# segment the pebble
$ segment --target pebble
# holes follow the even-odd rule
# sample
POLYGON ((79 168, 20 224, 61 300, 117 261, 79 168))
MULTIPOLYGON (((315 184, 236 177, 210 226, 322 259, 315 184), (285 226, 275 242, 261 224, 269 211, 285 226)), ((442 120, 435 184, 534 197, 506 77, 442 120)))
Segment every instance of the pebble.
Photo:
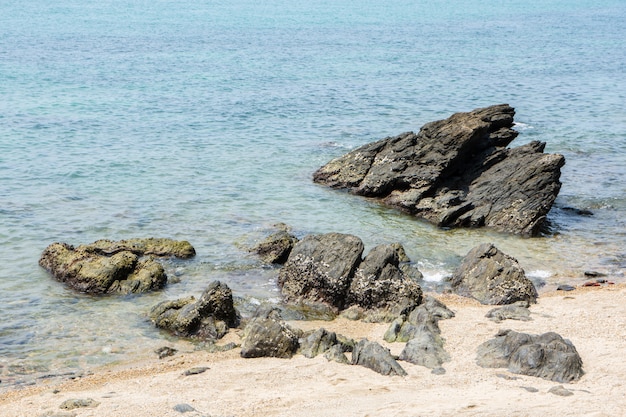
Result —
POLYGON ((97 407, 100 403, 90 398, 83 399, 69 399, 65 401, 61 404, 59 408, 64 409, 70 410, 78 408, 92 408, 97 407))
POLYGON ((557 287, 557 290, 564 291, 571 291, 575 290, 575 287, 571 285, 566 284, 562 284, 557 287))
POLYGON ((523 386, 519 387, 529 392, 534 393, 538 392, 539 390, 536 388, 528 386, 523 386))
POLYGON ((554 395, 565 396, 570 396, 575 394, 571 391, 565 388, 561 385, 550 388, 548 392, 554 394, 554 395))
POLYGON ((178 412, 181 413, 193 412, 196 411, 193 407, 187 404, 181 403, 182 404, 178 404, 173 407, 173 410, 178 412))
POLYGON ((194 367, 184 372, 183 375, 187 376, 199 374, 204 372, 208 370, 210 368, 206 367, 194 367))

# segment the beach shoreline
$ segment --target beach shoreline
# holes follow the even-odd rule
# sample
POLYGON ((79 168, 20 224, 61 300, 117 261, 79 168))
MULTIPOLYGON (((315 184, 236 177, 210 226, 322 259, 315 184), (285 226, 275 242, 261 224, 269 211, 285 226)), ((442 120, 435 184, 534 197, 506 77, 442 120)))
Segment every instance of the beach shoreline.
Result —
MULTIPOLYGON (((366 368, 329 362, 321 355, 310 360, 298 354, 291 359, 262 358, 245 360, 239 356, 239 349, 214 353, 193 350, 191 343, 171 357, 160 359, 155 357, 98 368, 88 375, 65 382, 43 381, 37 385, 8 391, 0 397, 0 405, 6 417, 50 415, 66 412, 79 416, 178 416, 186 408, 185 416, 246 416, 365 415, 369 416, 462 415, 496 416, 501 415, 579 415, 612 416, 621 415, 626 408, 626 366, 620 359, 620 352, 626 351, 626 331, 623 327, 623 318, 626 314, 626 284, 606 285, 599 287, 581 287, 569 292, 559 291, 543 292, 535 305, 531 306, 531 321, 508 320, 498 323, 484 317, 494 307, 480 304, 474 300, 450 294, 432 294, 455 312, 456 317, 439 322, 451 360, 443 364, 446 374, 435 375, 427 368, 400 361, 409 375, 405 377, 380 375, 366 368), (475 364, 476 346, 493 337, 501 328, 536 334, 553 331, 572 341, 582 358, 585 375, 577 382, 564 384, 533 377, 513 374, 504 369, 482 368, 475 364), (98 402, 98 406, 65 410, 59 408, 66 399, 88 399, 98 402), (548 391, 559 384, 571 392, 571 396, 558 396, 548 391), (192 368, 207 368, 203 373, 183 375, 192 368)), ((377 341, 390 349, 393 354, 399 354, 405 344, 383 342, 382 337, 389 324, 357 322, 339 318, 333 321, 297 321, 289 324, 307 330, 322 327, 355 339, 366 338, 377 341)), ((239 341, 239 331, 232 330, 219 344, 239 341)))

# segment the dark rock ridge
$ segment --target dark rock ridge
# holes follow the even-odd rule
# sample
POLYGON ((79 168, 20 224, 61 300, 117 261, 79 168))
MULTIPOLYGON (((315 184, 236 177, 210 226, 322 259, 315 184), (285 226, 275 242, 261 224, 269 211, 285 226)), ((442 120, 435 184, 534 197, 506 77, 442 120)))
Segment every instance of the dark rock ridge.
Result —
POLYGON ((516 148, 506 148, 519 135, 513 128, 514 109, 507 104, 477 109, 467 113, 456 113, 447 119, 428 123, 417 133, 409 132, 368 144, 330 162, 314 173, 313 181, 335 188, 346 189, 357 195, 381 199, 385 204, 430 221, 442 227, 488 227, 501 231, 529 236, 537 235, 560 189, 560 169, 565 163, 564 156, 556 154, 544 154, 545 143, 534 141, 516 148))
POLYGON ((560 382, 570 382, 578 380, 584 373, 582 367, 582 360, 573 344, 568 340, 553 332, 536 335, 521 333, 510 330, 503 330, 498 333, 494 339, 489 340, 478 347, 477 354, 477 362, 479 366, 494 368, 506 368, 513 373, 539 377, 549 380, 560 382))
POLYGON ((519 302, 535 303, 538 296, 535 286, 525 275, 524 271, 516 260, 497 249, 493 244, 486 243, 473 248, 463 259, 461 264, 455 271, 450 279, 452 289, 460 295, 475 298, 483 304, 501 305, 519 302))
POLYGON ((78 291, 92 294, 115 293, 138 293, 163 288, 167 281, 167 277, 162 266, 156 261, 154 257, 177 257, 185 259, 195 256, 195 251, 189 242, 166 239, 147 238, 117 241, 99 240, 91 244, 75 247, 65 243, 53 243, 44 250, 39 261, 40 265, 51 273, 58 280, 78 291))
POLYGON ((335 233, 319 235, 308 235, 298 242, 291 251, 287 261, 280 271, 278 283, 286 300, 290 302, 298 302, 325 303, 339 311, 354 305, 367 309, 384 309, 401 312, 406 309, 411 309, 420 304, 422 296, 421 288, 417 282, 404 274, 400 268, 400 257, 405 255, 401 245, 381 245, 373 248, 365 258, 361 259, 364 249, 363 243, 357 236, 335 233))
POLYGON ((240 323, 240 313, 235 309, 231 289, 219 281, 213 281, 205 290, 198 301, 194 296, 170 301, 163 301, 152 308, 149 314, 150 318, 157 327, 164 329, 177 336, 207 340, 213 340, 221 338, 227 333, 229 328, 237 327, 240 323))

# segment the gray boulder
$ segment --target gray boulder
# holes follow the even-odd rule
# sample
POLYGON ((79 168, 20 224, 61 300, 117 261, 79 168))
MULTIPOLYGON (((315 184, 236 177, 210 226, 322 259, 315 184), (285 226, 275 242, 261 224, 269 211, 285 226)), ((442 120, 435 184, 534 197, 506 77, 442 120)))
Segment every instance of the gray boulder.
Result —
POLYGON ((584 373, 582 367, 582 360, 573 344, 568 340, 553 332, 536 335, 521 333, 510 330, 499 331, 496 337, 480 345, 477 351, 477 362, 479 366, 493 368, 508 368, 509 372, 538 377, 549 380, 560 382, 570 382, 578 380, 584 373))
POLYGON ((405 361, 432 369, 439 368, 445 362, 449 361, 450 357, 443 347, 443 341, 439 334, 435 333, 425 326, 420 326, 405 346, 399 357, 400 361, 405 361))
POLYGON ((232 292, 228 286, 218 281, 214 281, 205 290, 199 300, 189 297, 172 301, 165 301, 158 304, 151 309, 150 318, 157 327, 164 329, 177 336, 209 340, 219 339, 227 333, 229 328, 238 326, 240 322, 240 316, 233 303, 232 292))
POLYGON ((146 292, 164 287, 167 281, 167 277, 163 268, 154 257, 172 256, 186 259, 195 255, 195 251, 189 242, 150 238, 148 239, 134 239, 115 242, 107 240, 100 240, 88 245, 73 246, 65 243, 53 243, 44 250, 38 263, 48 271, 59 281, 78 291, 91 294, 120 293, 124 294, 146 292))
POLYGON ((455 271, 450 280, 453 291, 461 295, 474 298, 484 304, 501 305, 514 303, 520 301, 535 303, 538 296, 535 286, 525 275, 524 271, 516 260, 497 249, 493 244, 486 243, 473 248, 464 258, 461 264, 455 271))
POLYGON ((259 312, 245 327, 243 333, 243 341, 240 354, 244 358, 269 357, 286 358, 291 358, 296 352, 299 346, 299 339, 301 332, 288 326, 282 319, 278 310, 273 308, 259 312))
POLYGON ((560 169, 565 163, 563 155, 542 153, 546 143, 534 142, 512 149, 506 147, 519 135, 513 128, 514 109, 505 104, 477 109, 467 113, 456 113, 447 119, 428 123, 417 133, 409 132, 368 144, 330 162, 314 173, 313 181, 335 188, 349 189, 354 194, 381 199, 386 204, 430 221, 442 227, 489 227, 502 231, 531 236, 538 234, 560 189, 560 169))
POLYGON ((391 355, 390 351, 379 344, 365 339, 363 339, 356 344, 352 353, 352 365, 361 365, 383 375, 395 375, 406 376, 407 374, 405 370, 399 365, 395 358, 391 355))

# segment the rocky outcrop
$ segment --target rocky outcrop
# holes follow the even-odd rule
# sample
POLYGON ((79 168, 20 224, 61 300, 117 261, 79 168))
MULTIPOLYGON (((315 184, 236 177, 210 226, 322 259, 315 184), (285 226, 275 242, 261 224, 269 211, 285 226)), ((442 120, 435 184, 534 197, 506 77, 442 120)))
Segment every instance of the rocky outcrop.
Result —
POLYGON ((582 360, 573 344, 556 333, 550 332, 539 335, 520 333, 510 330, 499 331, 494 339, 489 340, 478 347, 477 356, 478 366, 494 368, 508 368, 509 372, 538 377, 559 382, 570 382, 578 380, 584 373, 582 367, 582 360))
POLYGON ((399 266, 401 256, 404 252, 400 245, 382 245, 372 249, 365 259, 361 259, 364 248, 363 242, 357 236, 335 233, 320 235, 308 235, 296 244, 279 274, 279 285, 286 300, 290 302, 300 302, 325 303, 340 311, 354 305, 370 310, 376 308, 402 311, 417 306, 421 302, 422 292, 418 282, 405 276, 399 266))
POLYGON ((560 189, 560 169, 564 164, 564 157, 557 154, 544 154, 545 143, 535 141, 513 149, 506 148, 518 134, 513 128, 514 108, 503 104, 452 115, 448 119, 427 123, 417 134, 410 132, 368 144, 330 162, 314 173, 313 181, 335 188, 348 189, 354 194, 381 199, 385 204, 430 221, 442 227, 490 227, 500 231, 530 236, 538 234, 560 189))
POLYGON ((177 336, 207 340, 213 340, 221 338, 227 333, 229 328, 236 327, 240 324, 240 315, 234 306, 232 292, 228 286, 218 281, 214 281, 205 290, 199 300, 189 297, 172 301, 165 301, 158 304, 151 309, 150 318, 157 327, 164 329, 177 336))
POLYGON ((40 265, 51 273, 58 280, 78 291, 92 294, 115 293, 138 293, 162 288, 167 283, 167 277, 163 268, 154 257, 177 257, 185 259, 195 256, 195 251, 189 242, 164 239, 147 238, 149 239, 135 239, 118 241, 100 240, 88 245, 73 246, 65 243, 53 243, 44 250, 39 261, 40 265))
POLYGON ((515 259, 503 253, 492 244, 486 243, 473 248, 463 259, 461 264, 455 271, 450 280, 453 291, 461 295, 474 298, 484 304, 491 304, 495 305, 512 304, 519 301, 535 303, 538 295, 535 286, 525 275, 524 271, 515 259))

